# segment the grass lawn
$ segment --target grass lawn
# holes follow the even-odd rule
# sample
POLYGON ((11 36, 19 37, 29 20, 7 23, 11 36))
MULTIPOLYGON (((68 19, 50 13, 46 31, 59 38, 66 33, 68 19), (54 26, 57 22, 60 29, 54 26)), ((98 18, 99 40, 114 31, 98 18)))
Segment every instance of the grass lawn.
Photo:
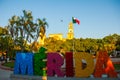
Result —
POLYGON ((6 62, 8 63, 4 63, 3 66, 10 67, 10 68, 14 68, 14 62, 6 62))
POLYGON ((120 64, 114 64, 115 70, 120 70, 120 64))

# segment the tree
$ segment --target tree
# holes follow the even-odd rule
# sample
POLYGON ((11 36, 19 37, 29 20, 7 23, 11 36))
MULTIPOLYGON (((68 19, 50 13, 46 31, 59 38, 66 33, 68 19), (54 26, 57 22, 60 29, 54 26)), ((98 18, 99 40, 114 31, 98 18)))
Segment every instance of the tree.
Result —
POLYGON ((38 20, 38 24, 40 27, 40 36, 42 40, 44 36, 46 31, 46 26, 48 26, 48 22, 47 24, 45 17, 43 20, 39 19, 38 20))
POLYGON ((14 51, 14 45, 13 43, 12 45, 13 41, 9 34, 8 35, 8 31, 5 26, 5 28, 0 27, 0 52, 5 53, 7 54, 4 56, 11 58, 15 57, 14 56, 13 49, 14 51))
POLYGON ((115 46, 116 44, 116 50, 119 51, 120 51, 120 35, 117 40, 115 46))
POLYGON ((10 18, 9 21, 8 29, 10 34, 11 34, 12 39, 14 40, 14 44, 20 46, 21 50, 24 51, 25 49, 25 47, 27 43, 31 44, 32 40, 34 42, 35 40, 36 42, 39 36, 39 33, 42 32, 44 36, 45 32, 45 27, 47 22, 43 19, 44 20, 38 19, 37 18, 38 23, 35 23, 33 20, 32 12, 31 11, 27 11, 23 10, 23 14, 25 15, 21 16, 17 16, 15 15, 10 18))
POLYGON ((96 51, 103 50, 107 50, 109 54, 113 53, 114 50, 117 49, 115 50, 120 50, 120 36, 116 34, 111 35, 113 36, 110 35, 110 37, 108 36, 106 36, 102 39, 94 39, 90 38, 82 39, 84 38, 77 39, 75 38, 71 40, 67 39, 64 41, 57 40, 53 38, 46 38, 45 43, 44 47, 45 46, 47 49, 48 47, 48 51, 55 51, 60 50, 61 47, 65 52, 68 51, 73 51, 74 49, 74 52, 88 52, 94 54, 98 52, 96 51))
POLYGON ((5 48, 8 46, 5 44, 9 43, 6 41, 6 37, 8 37, 8 30, 5 28, 0 27, 0 51, 4 52, 3 51, 5 52, 5 48))

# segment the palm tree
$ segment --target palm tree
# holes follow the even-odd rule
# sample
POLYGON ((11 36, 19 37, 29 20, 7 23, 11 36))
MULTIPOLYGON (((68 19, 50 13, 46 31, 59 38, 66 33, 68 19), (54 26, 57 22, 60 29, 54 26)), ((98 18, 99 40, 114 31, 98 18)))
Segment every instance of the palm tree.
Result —
POLYGON ((38 24, 40 28, 40 36, 42 40, 44 36, 46 31, 46 26, 48 26, 48 22, 47 24, 45 17, 43 20, 39 19, 38 20, 38 24))
MULTIPOLYGON (((44 19, 43 22, 40 18, 38 21, 40 22, 38 24, 33 22, 33 18, 32 13, 31 11, 27 11, 23 10, 23 14, 25 15, 18 17, 20 16, 13 16, 10 20, 9 18, 9 23, 8 28, 10 32, 12 39, 13 37, 14 43, 15 44, 20 46, 22 51, 26 50, 25 49, 26 44, 29 43, 31 44, 32 39, 34 41, 36 41, 38 39, 41 28, 38 26, 43 26, 42 30, 43 28, 45 30, 45 27, 46 23, 44 19)), ((45 35, 45 31, 44 32, 45 35)))

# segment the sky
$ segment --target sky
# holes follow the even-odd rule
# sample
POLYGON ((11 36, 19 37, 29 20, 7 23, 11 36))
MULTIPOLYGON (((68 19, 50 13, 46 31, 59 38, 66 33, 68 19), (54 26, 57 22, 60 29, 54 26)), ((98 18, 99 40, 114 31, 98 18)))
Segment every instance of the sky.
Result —
POLYGON ((64 38, 68 37, 67 36, 68 28, 69 23, 72 21, 72 17, 74 17, 80 20, 80 25, 76 24, 74 24, 74 32, 75 38, 102 38, 111 34, 112 34, 116 33, 120 35, 120 0, 0 0, 0 26, 4 27, 4 26, 8 25, 8 21, 13 15, 22 16, 23 14, 23 12, 21 11, 25 10, 32 11, 32 14, 34 18, 34 21, 36 21, 36 19, 41 18, 41 19, 45 18, 49 25, 49 27, 47 27, 46 35, 48 36, 49 34, 58 33, 62 33, 64 38))

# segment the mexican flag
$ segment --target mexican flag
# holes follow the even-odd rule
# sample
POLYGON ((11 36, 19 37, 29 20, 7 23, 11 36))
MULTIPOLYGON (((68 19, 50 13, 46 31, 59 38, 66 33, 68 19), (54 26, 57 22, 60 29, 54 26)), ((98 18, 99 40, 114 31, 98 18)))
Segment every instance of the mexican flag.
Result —
POLYGON ((75 23, 80 24, 80 20, 79 20, 76 18, 72 17, 72 22, 75 23))

